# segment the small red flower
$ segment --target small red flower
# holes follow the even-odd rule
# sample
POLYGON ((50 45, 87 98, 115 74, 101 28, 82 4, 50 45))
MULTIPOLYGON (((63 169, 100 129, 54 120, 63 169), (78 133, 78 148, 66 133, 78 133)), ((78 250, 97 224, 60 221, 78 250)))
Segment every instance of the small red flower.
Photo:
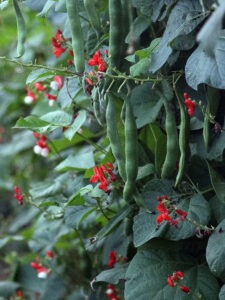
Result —
POLYGON ((156 219, 157 224, 161 224, 163 221, 171 221, 171 217, 166 213, 161 213, 156 219))
POLYGON ((96 166, 94 168, 94 175, 90 178, 90 182, 93 183, 100 181, 98 188, 106 192, 108 192, 108 187, 110 183, 116 181, 116 177, 114 173, 113 175, 112 167, 111 169, 108 165, 108 169, 103 163, 100 167, 96 166))
POLYGON ((46 278, 48 276, 49 272, 49 270, 41 265, 42 264, 39 264, 35 262, 31 262, 30 265, 31 267, 37 271, 37 276, 40 278, 46 278))
POLYGON ((47 251, 46 254, 47 258, 52 259, 54 258, 54 252, 51 250, 47 251))
POLYGON ((184 277, 184 273, 180 271, 175 271, 177 272, 174 272, 172 277, 174 281, 178 281, 183 279, 184 277))
POLYGON ((110 251, 109 256, 108 266, 111 267, 113 267, 117 261, 117 256, 115 251, 110 251))
POLYGON ((34 85, 34 86, 36 89, 36 90, 41 92, 46 90, 46 88, 42 85, 43 84, 39 82, 35 82, 34 85))
POLYGON ((24 298, 23 297, 23 292, 20 290, 19 289, 16 293, 16 297, 20 299, 24 298))
POLYGON ((175 285, 172 277, 168 275, 167 280, 167 284, 172 287, 175 287, 175 285))
POLYGON ((186 286, 182 286, 178 287, 181 288, 179 289, 185 293, 189 293, 190 291, 190 289, 186 286))
POLYGON ((30 104, 36 101, 37 99, 37 98, 33 92, 27 87, 26 88, 27 94, 24 99, 25 104, 30 104))
POLYGON ((63 84, 63 80, 62 77, 57 75, 57 76, 54 77, 52 83, 51 81, 50 86, 52 89, 57 91, 62 88, 63 84))

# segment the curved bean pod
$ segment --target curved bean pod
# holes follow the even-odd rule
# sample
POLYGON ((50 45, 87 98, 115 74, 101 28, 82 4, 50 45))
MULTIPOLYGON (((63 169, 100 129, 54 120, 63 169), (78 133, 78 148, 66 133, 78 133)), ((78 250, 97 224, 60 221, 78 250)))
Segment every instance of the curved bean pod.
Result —
POLYGON ((24 54, 25 50, 24 44, 26 39, 26 28, 25 21, 22 14, 21 10, 18 4, 17 0, 13 0, 13 4, 16 15, 17 29, 17 52, 18 58, 20 57, 24 54))

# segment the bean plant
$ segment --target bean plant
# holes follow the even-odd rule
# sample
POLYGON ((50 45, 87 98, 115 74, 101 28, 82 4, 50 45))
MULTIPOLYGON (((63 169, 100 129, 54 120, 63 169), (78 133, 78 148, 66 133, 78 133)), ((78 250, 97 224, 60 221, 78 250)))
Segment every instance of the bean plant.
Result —
POLYGON ((224 121, 225 59, 224 28, 225 5, 223 0, 141 0, 46 0, 1 0, 0 57, 1 72, 0 141, 1 230, 0 235, 0 299, 20 300, 107 300, 211 300, 225 300, 225 165, 224 154, 225 144, 224 121))

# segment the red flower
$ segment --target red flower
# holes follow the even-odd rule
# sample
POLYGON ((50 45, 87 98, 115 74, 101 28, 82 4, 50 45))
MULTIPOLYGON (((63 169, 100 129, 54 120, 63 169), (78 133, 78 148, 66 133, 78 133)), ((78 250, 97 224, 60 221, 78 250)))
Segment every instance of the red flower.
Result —
POLYGON ((88 59, 88 65, 91 66, 98 66, 98 71, 103 72, 105 71, 106 67, 104 62, 100 56, 101 56, 101 54, 99 50, 98 51, 97 50, 89 61, 88 59))
POLYGON ((175 285, 172 277, 168 275, 167 280, 167 284, 172 287, 175 287, 175 285))
POLYGON ((108 266, 111 267, 113 267, 115 264, 117 260, 116 252, 114 251, 110 251, 109 256, 108 266))
POLYGON ((24 99, 24 101, 26 104, 30 104, 36 101, 37 99, 37 98, 33 92, 27 87, 26 86, 27 94, 24 99))
POLYGON ((184 93, 184 95, 183 96, 185 101, 184 102, 188 112, 188 114, 191 118, 194 114, 194 112, 196 105, 196 103, 189 98, 188 93, 184 93))
POLYGON ((19 289, 16 293, 16 297, 22 299, 23 297, 23 292, 20 290, 19 289))
POLYGON ((175 271, 177 272, 174 272, 172 277, 174 281, 178 281, 183 279, 184 277, 184 273, 180 271, 175 271))
POLYGON ((110 183, 110 181, 116 181, 116 177, 114 173, 113 175, 112 168, 110 167, 107 168, 103 163, 100 167, 96 166, 94 168, 94 175, 90 178, 90 182, 93 183, 100 181, 99 189, 101 189, 106 192, 108 192, 108 187, 110 183), (108 178, 105 177, 109 177, 109 181, 108 178))
POLYGON ((14 198, 18 201, 20 205, 23 205, 23 201, 24 197, 22 194, 22 192, 19 188, 18 186, 14 186, 14 198))
POLYGON ((31 267, 37 271, 37 276, 40 278, 46 278, 48 276, 49 270, 41 265, 42 264, 39 264, 35 262, 31 262, 30 265, 31 267))
POLYGON ((157 205, 156 210, 161 213, 165 213, 168 214, 169 212, 167 208, 165 207, 164 203, 161 202, 157 205))
POLYGON ((57 76, 54 77, 52 83, 51 81, 50 86, 52 89, 57 91, 62 88, 63 84, 63 80, 62 77, 57 75, 57 76))
POLYGON ((46 254, 47 258, 52 259, 54 258, 54 252, 51 250, 47 251, 46 254))
POLYGON ((34 88, 35 87, 37 91, 44 91, 47 89, 39 82, 35 82, 34 84, 34 88))
POLYGON ((171 217, 166 213, 162 213, 156 218, 156 222, 159 224, 160 224, 164 221, 171 221, 171 217))
POLYGON ((182 286, 178 287, 181 288, 179 289, 185 293, 189 293, 190 291, 190 289, 186 286, 182 286))

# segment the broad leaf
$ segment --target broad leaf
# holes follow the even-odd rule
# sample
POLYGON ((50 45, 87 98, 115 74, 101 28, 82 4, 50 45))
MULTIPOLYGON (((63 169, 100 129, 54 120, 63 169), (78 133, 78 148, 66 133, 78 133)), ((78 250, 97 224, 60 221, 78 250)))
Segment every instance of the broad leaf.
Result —
POLYGON ((94 284, 100 282, 108 282, 114 284, 118 284, 120 280, 124 280, 125 279, 125 275, 129 264, 125 263, 123 264, 117 264, 111 269, 103 271, 99 274, 93 279, 92 284, 94 284))
POLYGON ((165 241, 156 240, 152 242, 144 248, 140 248, 128 267, 125 284, 125 300, 144 300, 148 299, 155 300, 163 300, 174 299, 172 300, 204 299, 217 300, 218 296, 219 286, 216 280, 209 270, 207 266, 197 264, 191 257, 184 253, 183 249, 179 247, 176 243, 169 243, 165 241), (190 289, 190 294, 185 294, 179 289, 179 285, 175 287, 170 287, 167 283, 167 276, 178 270, 182 271, 184 274, 184 279, 179 283, 186 286, 190 289))
POLYGON ((211 181, 211 183, 216 193, 216 194, 220 201, 225 202, 225 181, 212 166, 208 163, 208 167, 211 181))
POLYGON ((199 1, 191 0, 190 1, 180 0, 175 6, 169 16, 166 28, 161 41, 159 45, 158 50, 152 53, 151 60, 150 72, 154 73, 162 67, 166 62, 172 53, 173 51, 170 44, 173 40, 179 36, 187 35, 193 31, 197 27, 199 23, 203 21, 205 17, 202 13, 202 9, 201 5, 199 1))
POLYGON ((64 217, 66 225, 75 229, 78 229, 81 223, 91 214, 96 211, 96 208, 84 206, 68 206, 65 211, 65 213, 64 217))
POLYGON ((20 284, 19 283, 15 283, 10 281, 0 281, 0 296, 5 298, 9 298, 14 295, 16 291, 19 288, 20 284))
POLYGON ((16 122, 14 128, 25 128, 34 131, 38 133, 48 133, 55 129, 59 127, 58 125, 52 125, 45 121, 38 118, 34 116, 27 116, 29 117, 21 118, 16 122))
POLYGON ((40 117, 40 121, 41 120, 48 122, 49 124, 64 127, 65 125, 65 127, 70 125, 72 121, 72 115, 60 110, 55 110, 57 111, 50 112, 40 117))
POLYGON ((216 228, 215 230, 209 238, 208 243, 206 250, 206 257, 209 267, 211 271, 215 276, 220 277, 223 282, 225 281, 225 267, 224 262, 225 254, 224 250, 225 244, 225 220, 223 220, 216 228))
POLYGON ((64 131, 64 133, 65 137, 69 139, 71 141, 78 130, 79 130, 86 120, 87 115, 85 110, 80 110, 73 123, 69 128, 64 131))
POLYGON ((136 120, 137 128, 140 128, 149 123, 151 123, 155 121, 161 109, 162 105, 162 100, 155 90, 151 88, 153 87, 151 83, 145 83, 145 84, 138 86, 132 90, 131 96, 131 100, 135 117, 137 118, 136 120))
POLYGON ((189 86, 196 90, 197 90, 199 85, 204 83, 216 88, 221 89, 225 89, 224 75, 225 77, 225 63, 224 58, 225 52, 225 48, 224 29, 219 38, 216 46, 214 50, 214 56, 210 56, 202 49, 201 45, 195 50, 189 58, 186 64, 185 68, 185 72, 186 80, 189 86))
POLYGON ((87 152, 78 152, 78 153, 74 155, 70 155, 63 161, 58 165, 56 166, 55 170, 58 171, 64 171, 76 169, 84 170, 87 169, 94 167, 95 165, 93 154, 93 153, 89 148, 89 151, 87 152))

